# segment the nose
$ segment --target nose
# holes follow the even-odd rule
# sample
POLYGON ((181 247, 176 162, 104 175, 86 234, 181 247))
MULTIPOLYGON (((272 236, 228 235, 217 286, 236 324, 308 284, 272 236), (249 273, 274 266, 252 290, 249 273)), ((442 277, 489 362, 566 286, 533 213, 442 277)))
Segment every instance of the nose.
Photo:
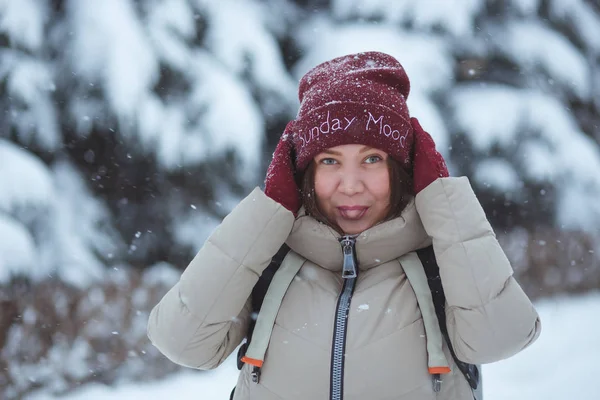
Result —
POLYGON ((349 196, 362 192, 365 188, 364 180, 361 173, 355 169, 351 168, 345 168, 339 171, 340 175, 339 180, 339 191, 349 196))

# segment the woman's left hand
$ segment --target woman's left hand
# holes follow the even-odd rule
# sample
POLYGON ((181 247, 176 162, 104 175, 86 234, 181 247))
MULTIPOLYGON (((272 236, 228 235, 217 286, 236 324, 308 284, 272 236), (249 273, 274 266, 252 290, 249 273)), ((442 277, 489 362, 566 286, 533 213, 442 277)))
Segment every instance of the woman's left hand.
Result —
POLYGON ((449 173, 445 162, 441 154, 436 150, 434 142, 432 138, 421 126, 418 120, 414 117, 410 119, 414 134, 413 173, 413 182, 415 195, 425 188, 439 177, 448 177, 449 173))

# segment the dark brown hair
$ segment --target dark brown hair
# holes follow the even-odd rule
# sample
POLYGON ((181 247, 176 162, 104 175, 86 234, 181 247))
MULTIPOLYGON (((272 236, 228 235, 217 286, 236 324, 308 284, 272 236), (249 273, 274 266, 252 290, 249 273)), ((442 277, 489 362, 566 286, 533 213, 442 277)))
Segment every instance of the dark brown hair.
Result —
MULTIPOLYGON (((386 215, 382 222, 390 220, 399 217, 414 196, 413 191, 412 178, 402 167, 398 161, 388 156, 387 161, 390 183, 390 206, 386 215)), ((315 191, 315 177, 316 165, 314 159, 299 178, 299 184, 302 194, 302 202, 305 208, 307 214, 324 223, 336 229, 339 233, 343 234, 341 228, 335 223, 329 220, 321 211, 317 205, 317 201, 315 191)))

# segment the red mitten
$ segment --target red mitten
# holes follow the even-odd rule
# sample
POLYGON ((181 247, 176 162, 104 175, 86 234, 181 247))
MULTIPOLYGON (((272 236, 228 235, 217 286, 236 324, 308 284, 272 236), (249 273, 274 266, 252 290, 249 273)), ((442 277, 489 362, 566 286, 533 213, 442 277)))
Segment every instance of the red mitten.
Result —
POLYGON ((276 148, 271 162, 268 168, 265 181, 265 194, 269 197, 282 205, 296 215, 301 206, 301 201, 300 192, 295 180, 294 153, 294 148, 292 140, 292 122, 289 122, 276 148))
POLYGON ((413 179, 415 195, 425 188, 439 177, 448 177, 449 175, 446 164, 442 156, 435 148, 435 144, 432 138, 421 126, 419 122, 416 118, 411 118, 411 123, 414 133, 414 147, 413 170, 413 179))

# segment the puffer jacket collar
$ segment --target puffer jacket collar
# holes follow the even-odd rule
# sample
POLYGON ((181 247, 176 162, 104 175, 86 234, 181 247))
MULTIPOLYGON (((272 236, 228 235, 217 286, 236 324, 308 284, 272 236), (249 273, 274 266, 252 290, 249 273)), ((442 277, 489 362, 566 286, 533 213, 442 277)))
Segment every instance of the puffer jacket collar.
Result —
MULTIPOLYGON (((366 230, 357 236, 356 243, 356 251, 360 270, 369 269, 392 260, 412 251, 431 245, 431 240, 425 231, 413 199, 407 206, 400 216, 392 220, 381 223, 366 230)), ((307 215, 302 207, 295 221, 291 233, 286 242, 291 249, 305 258, 322 267, 334 271, 341 271, 343 258, 339 239, 341 235, 332 228, 307 215)))

